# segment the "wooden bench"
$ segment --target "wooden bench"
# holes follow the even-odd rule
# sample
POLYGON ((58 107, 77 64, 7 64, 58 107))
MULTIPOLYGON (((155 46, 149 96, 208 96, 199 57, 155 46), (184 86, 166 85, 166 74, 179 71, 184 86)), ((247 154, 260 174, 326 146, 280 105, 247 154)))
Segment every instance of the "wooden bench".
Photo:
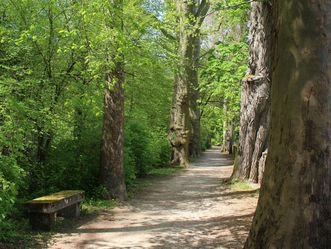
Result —
POLYGON ((38 230, 51 230, 54 224, 57 216, 68 218, 74 217, 78 217, 80 214, 80 204, 84 197, 84 191, 70 190, 58 192, 47 196, 40 197, 26 203, 26 207, 29 214, 30 223, 33 229, 38 230))

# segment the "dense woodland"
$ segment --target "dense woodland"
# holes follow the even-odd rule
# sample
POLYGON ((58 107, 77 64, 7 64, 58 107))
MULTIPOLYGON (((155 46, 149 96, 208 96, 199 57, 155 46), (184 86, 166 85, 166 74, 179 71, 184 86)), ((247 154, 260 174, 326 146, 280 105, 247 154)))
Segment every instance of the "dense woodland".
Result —
POLYGON ((125 201, 132 196, 138 179, 147 176, 154 168, 173 167, 189 168, 189 162, 199 157, 203 151, 213 145, 221 146, 221 152, 232 154, 235 160, 232 178, 261 183, 261 195, 251 231, 244 248, 329 248, 331 235, 330 112, 330 59, 331 1, 294 1, 184 0, 0 0, 0 240, 7 241, 17 237, 20 230, 28 228, 24 214, 23 203, 36 197, 66 189, 80 189, 85 191, 87 199, 114 199, 125 201))

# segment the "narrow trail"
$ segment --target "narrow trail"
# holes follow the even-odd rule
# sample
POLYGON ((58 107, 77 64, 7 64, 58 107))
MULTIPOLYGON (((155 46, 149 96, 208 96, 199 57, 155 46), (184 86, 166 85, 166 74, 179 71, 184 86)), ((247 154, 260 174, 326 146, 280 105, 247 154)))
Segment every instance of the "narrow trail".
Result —
POLYGON ((257 202, 257 194, 253 191, 237 191, 229 189, 221 180, 230 177, 232 170, 232 161, 219 153, 219 148, 216 147, 204 153, 202 157, 188 168, 173 176, 153 180, 151 185, 145 189, 126 205, 111 211, 102 213, 98 217, 66 232, 56 234, 48 247, 52 249, 66 249, 77 248, 81 249, 142 248, 217 248, 238 249, 243 247, 257 202))

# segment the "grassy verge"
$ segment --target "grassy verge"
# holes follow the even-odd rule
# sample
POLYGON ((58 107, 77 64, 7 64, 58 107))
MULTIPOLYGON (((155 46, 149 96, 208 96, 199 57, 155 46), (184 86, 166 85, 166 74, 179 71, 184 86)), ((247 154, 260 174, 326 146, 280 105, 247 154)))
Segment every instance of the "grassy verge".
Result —
POLYGON ((227 184, 231 190, 236 191, 257 191, 258 193, 259 189, 259 185, 257 184, 252 183, 248 181, 236 179, 232 179, 231 181, 227 182, 227 184))
POLYGON ((97 213, 103 211, 110 210, 118 206, 118 202, 115 200, 100 200, 91 198, 86 200, 82 203, 82 215, 85 215, 97 213))

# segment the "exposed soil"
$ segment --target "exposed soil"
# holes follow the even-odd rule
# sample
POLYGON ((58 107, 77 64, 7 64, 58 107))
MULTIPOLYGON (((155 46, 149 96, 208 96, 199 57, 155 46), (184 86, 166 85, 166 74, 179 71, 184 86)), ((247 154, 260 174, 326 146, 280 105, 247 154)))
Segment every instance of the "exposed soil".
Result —
POLYGON ((135 198, 119 208, 99 214, 92 219, 84 220, 71 229, 55 234, 46 247, 52 249, 66 249, 77 248, 81 249, 142 248, 217 248, 236 249, 242 248, 247 236, 257 201, 257 195, 256 191, 231 190, 223 181, 231 176, 232 168, 232 161, 225 155, 221 155, 218 148, 214 148, 204 153, 202 157, 188 168, 173 176, 152 179, 152 184, 139 193, 135 198))

